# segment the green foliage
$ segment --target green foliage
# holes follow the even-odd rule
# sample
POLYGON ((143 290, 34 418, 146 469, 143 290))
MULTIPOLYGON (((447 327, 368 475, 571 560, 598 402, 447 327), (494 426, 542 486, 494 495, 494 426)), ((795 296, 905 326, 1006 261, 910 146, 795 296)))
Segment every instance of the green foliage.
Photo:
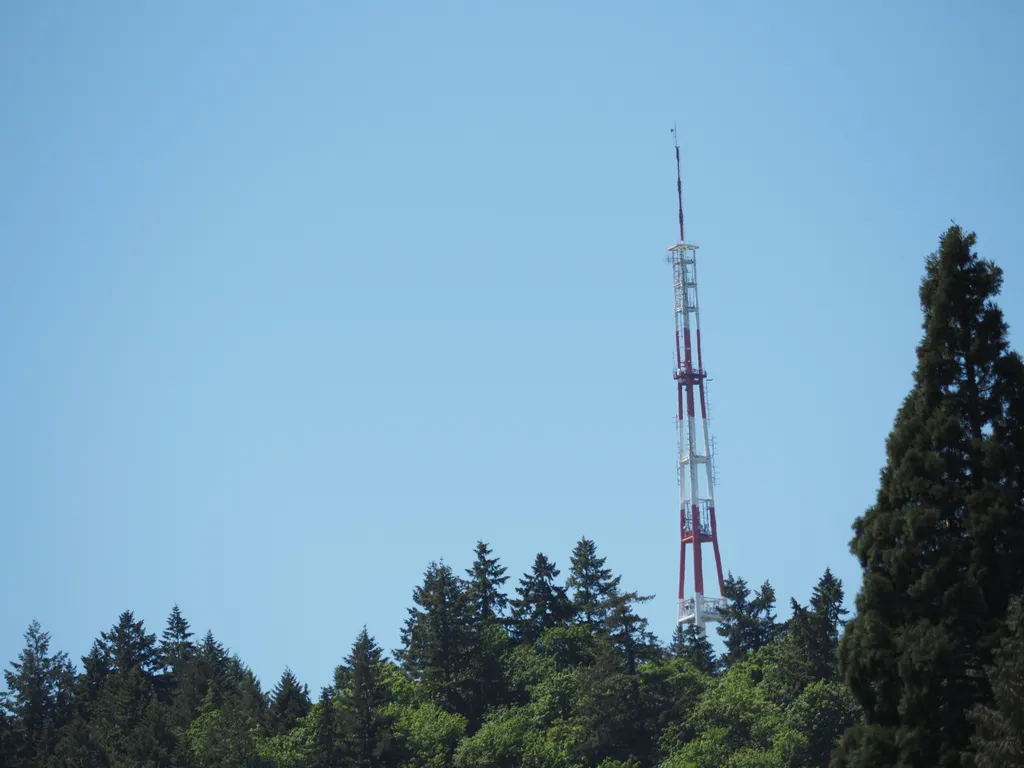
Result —
POLYGON ((471 708, 473 645, 474 636, 471 603, 464 583, 456 577, 451 568, 444 564, 431 563, 425 574, 423 584, 414 590, 413 599, 415 607, 411 608, 402 633, 402 648, 395 654, 411 678, 418 684, 417 689, 423 700, 434 703, 451 713, 466 715, 471 708))
POLYGON ((269 727, 278 734, 286 734, 294 728, 300 719, 304 718, 309 712, 312 706, 307 686, 299 682, 290 669, 286 668, 279 682, 273 691, 268 716, 269 727))
POLYGON ((799 651, 805 658, 809 667, 808 674, 811 679, 832 679, 838 676, 838 659, 837 655, 840 632, 844 623, 842 617, 849 612, 843 607, 844 593, 841 582, 827 569, 814 589, 808 608, 792 601, 793 616, 788 623, 789 630, 799 651))
POLYGON ((531 711, 524 707, 497 709, 473 736, 463 740, 456 751, 454 758, 454 768, 518 768, 522 763, 524 747, 535 726, 535 721, 531 711))
POLYGON ((848 732, 836 757, 836 767, 867 765, 922 765, 951 768, 970 758, 974 728, 967 713, 991 702, 994 694, 985 670, 992 665, 1011 597, 1024 589, 1024 363, 1008 347, 1006 325, 994 301, 1003 283, 1001 269, 974 253, 975 237, 952 225, 941 237, 939 251, 928 257, 920 289, 924 334, 918 347, 914 386, 901 406, 886 445, 887 458, 875 504, 855 522, 851 547, 865 572, 855 615, 840 644, 841 667, 851 690, 865 711, 865 723, 848 732))
POLYGON ((32 765, 53 751, 59 729, 69 721, 72 714, 72 703, 74 672, 66 653, 50 654, 50 635, 43 631, 39 622, 33 621, 24 634, 25 646, 18 659, 4 675, 8 689, 0 707, 0 733, 3 739, 3 752, 10 766, 32 765))
POLYGON ((612 599, 617 595, 622 576, 613 576, 611 569, 604 566, 607 559, 598 556, 595 542, 583 536, 572 551, 570 572, 566 584, 567 591, 571 591, 571 607, 576 621, 594 629, 603 629, 610 612, 612 599))
POLYGON ((717 672, 718 665, 714 649, 705 632, 695 625, 684 625, 678 622, 675 627, 669 649, 669 653, 673 658, 686 660, 705 674, 712 675, 717 672))
POLYGON ((382 651, 364 627, 354 643, 352 650, 345 661, 346 685, 339 693, 346 755, 356 764, 368 768, 384 768, 397 764, 400 751, 394 733, 394 726, 397 719, 391 707, 395 700, 385 677, 386 662, 382 661, 382 651))
POLYGON ((512 600, 514 634, 517 640, 524 643, 535 642, 546 629, 564 625, 570 617, 572 608, 564 587, 555 582, 560 573, 554 562, 550 561, 543 553, 538 553, 530 573, 523 575, 516 590, 518 597, 512 600))
POLYGON ((748 655, 765 646, 773 640, 778 629, 774 612, 775 602, 775 592, 767 580, 752 596, 744 578, 735 578, 730 572, 724 583, 723 597, 728 600, 722 620, 716 628, 717 633, 724 639, 726 648, 723 663, 728 666, 746 659, 748 655))
POLYGON ((467 722, 465 717, 446 711, 431 700, 417 706, 401 708, 397 711, 396 730, 406 747, 408 756, 404 768, 446 768, 451 765, 455 752, 466 732, 467 722))
POLYGON ((498 558, 489 557, 492 553, 487 544, 479 541, 475 550, 476 558, 471 569, 466 570, 469 577, 467 597, 472 607, 476 621, 482 624, 503 618, 509 600, 503 590, 503 585, 507 582, 509 577, 505 575, 507 569, 501 565, 498 558))
POLYGON ((994 656, 994 662, 986 672, 993 690, 993 700, 985 705, 978 705, 969 717, 976 726, 976 733, 972 740, 976 752, 973 758, 974 768, 1024 768, 1024 598, 1016 597, 1011 603, 1008 611, 1004 637, 994 656))
POLYGON ((808 685, 787 710, 782 726, 791 733, 785 748, 789 756, 789 764, 797 768, 827 767, 833 750, 844 732, 860 720, 862 713, 859 706, 848 689, 841 682, 830 679, 822 679, 808 685))
MULTIPOLYGON (((457 579, 449 567, 432 563, 415 593, 396 663, 389 660, 364 627, 314 705, 305 686, 287 668, 268 697, 253 673, 208 631, 197 644, 187 620, 175 605, 159 643, 129 611, 97 639, 77 676, 64 654, 48 654, 49 638, 36 624, 29 628, 27 650, 10 669, 0 724, 3 765, 171 768, 501 768, 652 768, 659 765, 765 765, 809 768, 820 764, 857 710, 843 684, 832 676, 818 680, 794 632, 784 633, 718 677, 710 642, 695 628, 679 628, 669 649, 661 649, 637 608, 649 598, 619 591, 620 577, 608 573, 591 542, 577 545, 576 578, 598 572, 595 584, 613 584, 573 622, 555 564, 540 556, 516 607, 531 629, 515 639, 500 620, 499 597, 473 602, 474 582, 457 579), (21 756, 22 737, 38 720, 32 707, 46 713, 46 738, 28 763, 21 756), (495 612, 484 618, 483 604, 495 612)), ((496 560, 478 544, 477 563, 491 584, 501 584, 496 560)), ((807 615, 836 616, 833 603, 813 597, 807 615)), ((812 623, 825 646, 833 634, 829 621, 812 623)), ((750 612, 763 619, 763 608, 750 612)))
POLYGON ((198 768, 248 768, 255 765, 257 760, 257 743, 261 734, 257 723, 251 715, 235 705, 229 705, 223 708, 213 708, 212 697, 208 697, 199 716, 190 726, 186 734, 190 763, 198 768))

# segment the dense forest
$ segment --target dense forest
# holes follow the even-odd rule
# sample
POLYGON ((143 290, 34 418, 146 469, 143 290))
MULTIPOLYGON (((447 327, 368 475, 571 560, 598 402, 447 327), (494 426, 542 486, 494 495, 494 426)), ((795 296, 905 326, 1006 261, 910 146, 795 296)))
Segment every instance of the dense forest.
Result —
POLYGON ((864 572, 853 615, 843 609, 843 584, 828 570, 787 608, 792 617, 780 622, 771 582, 754 587, 730 574, 726 618, 716 626, 723 653, 695 628, 678 626, 666 643, 654 638, 642 613, 648 597, 625 589, 592 540, 581 538, 562 567, 539 553, 530 571, 514 580, 487 543, 480 542, 467 569, 431 562, 413 596, 398 649, 388 655, 364 629, 334 671, 333 683, 314 694, 287 669, 270 690, 210 632, 199 637, 176 605, 158 636, 128 610, 97 638, 77 668, 37 622, 27 628, 22 654, 9 665, 0 713, 1 766, 195 766, 481 768, 695 767, 770 768, 901 766, 1024 766, 1024 364, 1008 347, 1006 324, 995 302, 1003 279, 999 267, 975 254, 975 237, 954 225, 941 235, 939 251, 927 257, 920 292, 924 328, 913 385, 893 422, 875 504, 853 521, 852 550, 864 572))

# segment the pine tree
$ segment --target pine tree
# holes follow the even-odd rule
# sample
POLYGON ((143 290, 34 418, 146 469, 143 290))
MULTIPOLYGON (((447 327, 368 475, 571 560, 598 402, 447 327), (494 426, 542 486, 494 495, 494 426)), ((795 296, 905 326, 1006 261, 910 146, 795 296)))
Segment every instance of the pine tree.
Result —
POLYGON ((669 649, 669 655, 673 658, 686 660, 699 670, 709 675, 716 674, 718 665, 714 649, 704 630, 692 624, 688 626, 678 622, 675 627, 669 649))
POLYGON ((164 765, 169 764, 173 741, 166 727, 165 714, 157 701, 157 676, 161 665, 155 635, 146 633, 143 620, 136 620, 131 610, 120 614, 118 622, 110 631, 101 633, 98 647, 106 667, 106 674, 92 709, 91 718, 98 740, 114 765, 164 765))
POLYGON ((726 650, 722 659, 724 664, 730 665, 745 658, 750 645, 750 638, 753 634, 750 605, 750 591, 744 579, 735 577, 730 572, 725 580, 722 595, 727 601, 721 620, 716 628, 716 632, 724 639, 726 650))
POLYGON ((7 692, 0 691, 0 756, 4 757, 5 764, 12 766, 16 766, 15 757, 17 754, 17 748, 15 744, 12 719, 7 713, 7 709, 9 705, 7 698, 7 692))
POLYGON ((468 598, 473 607, 476 620, 481 624, 503 617, 508 604, 508 599, 502 588, 509 577, 505 575, 507 568, 499 564, 499 559, 490 557, 492 552, 486 543, 479 541, 475 549, 476 558, 472 568, 467 570, 468 580, 468 598))
POLYGON ((299 682, 290 668, 286 668, 272 694, 269 712, 269 724, 271 729, 280 734, 285 734, 294 728, 300 719, 308 714, 312 705, 309 694, 308 686, 299 682))
POLYGON ((334 691, 330 686, 322 688, 318 703, 312 713, 312 733, 309 758, 311 765, 317 768, 341 768, 346 764, 339 724, 335 715, 334 691))
POLYGON ((50 655, 50 634, 43 631, 38 621, 32 621, 24 635, 26 646, 4 674, 8 691, 1 707, 11 713, 3 755, 11 766, 36 765, 52 752, 56 742, 58 729, 67 723, 73 714, 71 697, 75 673, 66 653, 60 652, 50 655))
POLYGON ((605 567, 606 558, 598 557, 595 542, 584 537, 576 545, 572 553, 570 572, 566 585, 567 589, 572 591, 571 601, 576 621, 589 627, 593 630, 603 630, 611 607, 611 602, 618 593, 621 576, 613 576, 611 569, 605 567))
POLYGON ((775 637, 778 627, 774 613, 775 592, 767 580, 752 597, 744 579, 733 577, 731 572, 725 581, 723 595, 728 601, 723 613, 723 619, 715 629, 724 640, 727 648, 722 660, 727 666, 743 660, 750 654, 769 644, 775 637))
POLYGON ((74 681, 73 712, 71 719, 59 732, 54 753, 55 765, 84 766, 104 766, 109 764, 109 758, 104 747, 106 725, 103 716, 101 697, 111 675, 111 667, 107 652, 101 640, 95 639, 88 654, 82 657, 82 671, 74 681))
POLYGON ((232 666, 230 655, 227 650, 214 636, 211 630, 208 630, 196 650, 194 659, 195 669, 196 691, 200 703, 206 699, 211 686, 215 684, 214 698, 211 705, 215 708, 219 708, 223 702, 223 692, 230 688, 229 680, 232 666))
POLYGON ((837 654, 840 630, 845 622, 841 618, 849 612, 843 606, 844 595, 841 581, 827 569, 814 589, 808 608, 792 600, 793 615, 788 624, 788 630, 802 655, 807 661, 810 680, 835 679, 838 675, 838 659, 837 654))
POLYGON ((167 726, 175 736, 175 752, 177 764, 182 764, 185 760, 183 735, 198 712, 203 696, 195 645, 193 641, 189 623, 183 616, 178 606, 174 605, 162 635, 159 651, 161 663, 165 670, 159 686, 159 697, 167 706, 167 726))
POLYGON ((570 617, 571 605, 564 589, 555 582, 560 573, 555 564, 540 552, 536 557, 531 572, 522 577, 516 591, 518 597, 512 600, 512 614, 513 626, 516 637, 521 643, 534 643, 546 629, 564 625, 570 617))
POLYGON ((467 597, 471 605, 473 614, 471 649, 467 661, 467 676, 470 680, 465 696, 464 713, 467 717, 469 731, 474 732, 481 723, 487 711, 505 702, 508 697, 508 687, 505 682, 502 664, 502 657, 510 642, 507 630, 506 612, 509 602, 503 588, 509 577, 505 575, 507 570, 491 552, 487 545, 481 541, 475 548, 476 558, 472 568, 468 570, 467 597))
POLYGON ((162 633, 160 648, 160 654, 163 666, 173 670, 178 669, 193 658, 195 654, 195 645, 191 639, 193 635, 189 623, 183 616, 178 605, 175 604, 167 621, 167 627, 162 633))
POLYGON ((776 614, 774 612, 776 600, 775 591, 767 579, 757 591, 751 605, 753 616, 753 640, 748 652, 753 652, 770 644, 775 638, 779 627, 776 614))
POLYGON ((654 636, 648 629, 648 621, 636 613, 632 606, 650 601, 653 596, 641 596, 634 592, 614 595, 610 600, 606 623, 608 637, 613 647, 619 651, 624 662, 626 675, 636 675, 638 665, 658 658, 658 645, 654 636))
POLYGON ((414 607, 410 608, 402 633, 402 647, 395 654, 411 677, 418 682, 426 699, 434 702, 449 712, 466 715, 468 708, 468 692, 472 686, 473 614, 465 585, 446 564, 431 563, 425 574, 423 584, 415 589, 413 597, 414 607))
POLYGON ((924 334, 918 348, 913 387, 900 408, 886 446, 887 459, 875 504, 856 521, 851 546, 864 571, 856 612, 840 643, 840 663, 849 687, 865 711, 865 724, 846 733, 836 756, 836 766, 912 764, 949 768, 969 756, 972 728, 966 713, 992 701, 992 690, 984 671, 990 665, 1011 596, 1024 590, 1024 369, 1020 357, 1008 349, 1006 324, 994 300, 1002 285, 1001 269, 974 253, 975 237, 954 225, 941 236, 939 251, 928 257, 920 289, 924 334))
POLYGON ((973 761, 974 768, 1024 768, 1024 599, 1017 597, 1010 603, 1006 625, 1006 635, 994 656, 994 663, 986 673, 994 692, 993 702, 985 706, 979 706, 970 714, 970 720, 977 728, 972 743, 976 751, 973 761))
POLYGON ((396 717, 387 709, 392 700, 391 692, 381 674, 382 652, 364 627, 354 643, 351 653, 345 660, 347 685, 339 694, 349 746, 347 750, 352 765, 362 768, 384 768, 397 765, 398 754, 395 748, 394 726, 396 717))

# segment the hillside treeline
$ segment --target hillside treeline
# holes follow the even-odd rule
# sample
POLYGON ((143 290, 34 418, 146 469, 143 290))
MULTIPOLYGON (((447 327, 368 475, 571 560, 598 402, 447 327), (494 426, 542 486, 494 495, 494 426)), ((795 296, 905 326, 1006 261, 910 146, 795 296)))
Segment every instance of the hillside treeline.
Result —
MULTIPOLYGON (((431 562, 413 593, 399 648, 386 655, 366 630, 357 635, 329 685, 314 694, 287 669, 270 689, 210 632, 198 637, 176 605, 158 635, 126 610, 75 666, 36 622, 25 632, 25 648, 5 673, 7 691, 0 707, 0 760, 3 766, 201 767, 606 768, 776 768, 914 766, 1024 766, 1024 364, 1008 347, 1007 327, 994 299, 1001 289, 1002 271, 974 253, 975 237, 954 226, 941 235, 939 250, 927 258, 920 293, 924 322, 913 387, 895 417, 875 504, 854 521, 851 548, 863 568, 863 583, 847 624, 842 583, 827 569, 802 602, 790 599, 788 620, 778 620, 775 592, 768 581, 754 588, 731 574, 725 587, 730 608, 714 630, 722 637, 722 654, 697 630, 680 626, 666 643, 654 637, 642 615, 647 596, 625 590, 594 542, 583 537, 571 552, 564 574, 544 553, 515 581, 483 541, 465 570, 431 562)), ((866 361, 865 376, 882 375, 866 361)))
POLYGON ((118 766, 460 766, 629 766, 705 764, 735 754, 748 765, 824 765, 843 729, 857 719, 857 706, 839 679, 836 654, 843 611, 841 583, 826 570, 806 606, 794 604, 794 618, 779 624, 769 582, 752 592, 741 579, 730 577, 727 589, 733 605, 718 629, 727 651, 719 657, 701 632, 680 626, 668 644, 660 645, 637 610, 648 598, 624 591, 592 540, 584 538, 575 545, 566 577, 543 553, 510 591, 505 567, 481 541, 471 567, 461 574, 445 564, 431 563, 415 593, 399 646, 390 659, 364 629, 334 672, 333 683, 314 695, 288 669, 268 692, 248 667, 209 632, 198 638, 176 606, 158 637, 129 611, 97 638, 77 673, 65 654, 49 650, 49 636, 35 623, 26 631, 26 648, 7 673, 9 718, 4 723, 3 752, 7 765, 118 766))

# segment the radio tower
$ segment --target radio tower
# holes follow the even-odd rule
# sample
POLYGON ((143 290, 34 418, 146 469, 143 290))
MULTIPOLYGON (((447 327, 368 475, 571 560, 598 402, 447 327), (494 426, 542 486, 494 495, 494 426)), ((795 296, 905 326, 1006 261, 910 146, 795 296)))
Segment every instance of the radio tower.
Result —
POLYGON ((668 260, 673 270, 675 306, 675 378, 677 385, 678 472, 680 494, 680 518, 681 534, 678 602, 678 622, 695 625, 703 631, 706 623, 719 620, 725 603, 724 598, 705 597, 702 554, 703 543, 712 543, 717 571, 719 595, 724 595, 723 573, 718 543, 713 488, 712 450, 707 412, 706 381, 707 375, 702 364, 697 285, 696 254, 698 246, 686 243, 685 237, 678 138, 673 127, 676 162, 679 228, 680 241, 669 249, 668 260), (694 593, 686 597, 686 547, 692 545, 694 593), (699 437, 695 411, 695 391, 700 402, 700 424, 699 437), (693 360, 691 338, 696 344, 696 367, 693 360))

